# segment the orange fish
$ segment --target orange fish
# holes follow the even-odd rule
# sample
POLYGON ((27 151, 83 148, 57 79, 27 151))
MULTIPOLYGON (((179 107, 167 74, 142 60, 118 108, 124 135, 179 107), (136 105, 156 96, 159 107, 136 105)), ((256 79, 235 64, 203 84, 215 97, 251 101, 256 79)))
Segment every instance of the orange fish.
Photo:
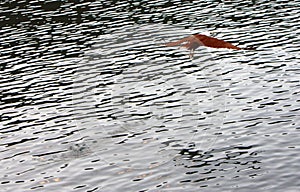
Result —
POLYGON ((174 46, 181 45, 182 48, 183 47, 188 48, 186 49, 190 50, 190 55, 188 55, 192 58, 194 54, 194 50, 201 46, 205 46, 215 48, 223 48, 239 50, 243 49, 252 50, 255 48, 242 48, 235 46, 228 42, 212 37, 200 34, 194 34, 190 36, 179 40, 175 42, 171 42, 164 45, 169 46, 174 46), (182 45, 181 44, 183 43, 187 43, 182 45))

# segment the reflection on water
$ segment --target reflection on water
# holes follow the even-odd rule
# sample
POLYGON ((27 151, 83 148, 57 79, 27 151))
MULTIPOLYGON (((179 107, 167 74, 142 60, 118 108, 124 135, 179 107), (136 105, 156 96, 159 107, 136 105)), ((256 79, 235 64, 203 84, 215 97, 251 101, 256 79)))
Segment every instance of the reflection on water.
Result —
POLYGON ((0 3, 1 46, 0 85, 0 133, 1 191, 108 191, 200 191, 253 191, 253 187, 260 191, 298 191, 299 138, 297 133, 299 129, 299 63, 299 7, 296 2, 240 1, 155 1, 151 2, 87 1, 11 1, 0 3), (253 46, 258 47, 258 51, 234 50, 219 50, 201 47, 195 52, 194 59, 190 61, 187 50, 161 46, 165 42, 173 41, 198 32, 210 33, 235 45, 243 47, 253 46))

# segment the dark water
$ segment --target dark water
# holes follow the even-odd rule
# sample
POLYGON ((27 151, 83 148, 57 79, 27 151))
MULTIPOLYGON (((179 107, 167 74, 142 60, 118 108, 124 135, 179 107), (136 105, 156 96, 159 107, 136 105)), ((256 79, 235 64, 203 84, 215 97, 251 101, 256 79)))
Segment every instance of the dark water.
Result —
POLYGON ((0 61, 0 164, 1 170, 0 191, 131 191, 300 191, 299 145, 300 75, 299 65, 300 35, 300 1, 125 1, 21 1, 1 1, 0 6, 0 61), (198 32, 208 33, 242 47, 253 46, 258 47, 256 51, 219 50, 201 47, 196 52, 193 60, 189 59, 187 50, 161 46, 162 43, 172 41, 198 32))

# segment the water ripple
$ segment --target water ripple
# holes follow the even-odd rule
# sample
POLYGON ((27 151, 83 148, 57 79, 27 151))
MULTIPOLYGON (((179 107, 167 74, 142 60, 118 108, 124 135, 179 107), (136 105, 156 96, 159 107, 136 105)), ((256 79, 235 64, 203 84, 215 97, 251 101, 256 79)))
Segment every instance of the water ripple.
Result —
POLYGON ((299 4, 293 1, 171 1, 84 1, 5 1, 0 3, 0 58, 1 62, 0 71, 0 159, 3 172, 0 183, 3 191, 97 191, 200 191, 251 191, 255 188, 260 191, 269 190, 299 191, 298 181, 299 143, 299 70, 299 4), (242 47, 252 46, 257 47, 257 51, 243 51, 219 50, 200 47, 196 50, 194 59, 190 61, 187 50, 162 46, 163 43, 182 38, 194 33, 207 33, 242 47))

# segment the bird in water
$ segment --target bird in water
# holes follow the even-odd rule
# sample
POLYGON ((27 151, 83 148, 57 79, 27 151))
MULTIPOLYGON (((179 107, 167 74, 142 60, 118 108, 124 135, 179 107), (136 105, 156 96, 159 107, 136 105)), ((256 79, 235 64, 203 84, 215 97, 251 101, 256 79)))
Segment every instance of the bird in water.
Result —
POLYGON ((246 48, 242 48, 235 46, 232 44, 223 40, 218 39, 216 38, 201 34, 194 34, 190 36, 179 40, 174 42, 171 42, 164 45, 167 46, 174 46, 181 45, 181 47, 188 48, 186 49, 190 50, 190 55, 189 53, 190 58, 193 58, 194 52, 194 50, 201 46, 205 46, 213 48, 224 48, 238 50, 255 50, 255 48, 250 47, 246 48))

